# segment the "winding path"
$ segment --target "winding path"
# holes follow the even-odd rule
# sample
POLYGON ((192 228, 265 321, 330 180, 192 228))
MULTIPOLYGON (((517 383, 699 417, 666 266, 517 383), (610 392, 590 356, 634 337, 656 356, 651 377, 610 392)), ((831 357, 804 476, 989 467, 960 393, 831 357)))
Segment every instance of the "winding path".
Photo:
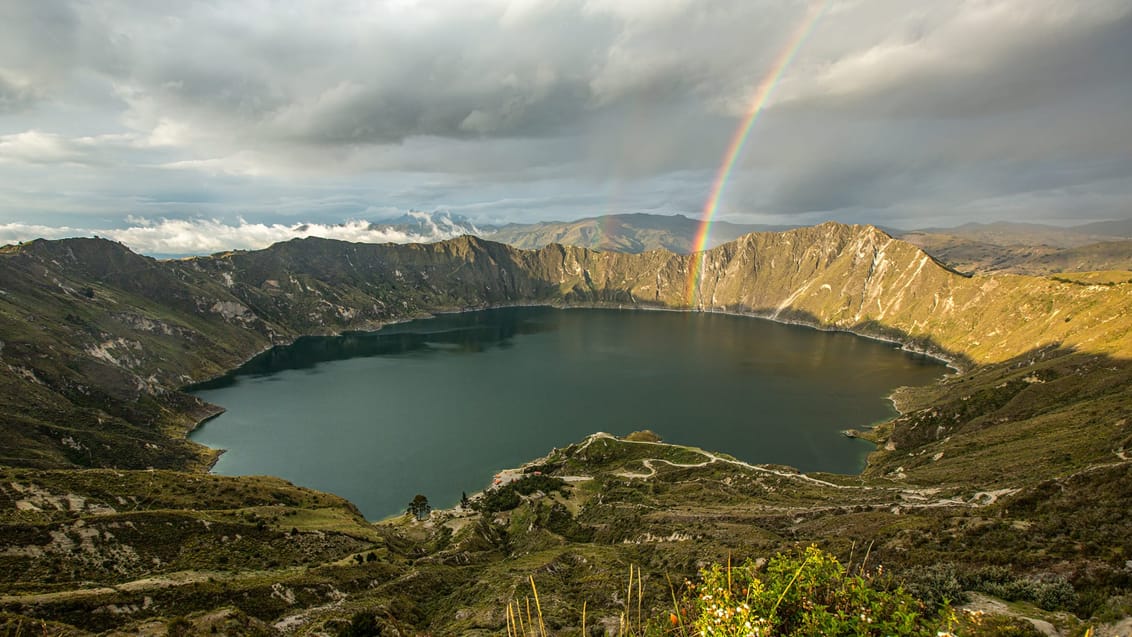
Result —
POLYGON ((829 488, 839 489, 870 490, 874 487, 864 486, 841 485, 811 477, 803 473, 796 473, 772 469, 765 466, 751 464, 735 459, 722 457, 710 452, 698 448, 659 442, 635 441, 621 439, 604 432, 600 432, 590 435, 578 451, 584 450, 596 439, 609 439, 628 444, 674 447, 702 455, 708 459, 703 462, 687 464, 676 463, 660 458, 650 458, 641 461, 650 470, 650 474, 637 474, 626 472, 614 474, 623 477, 642 479, 647 479, 656 475, 656 469, 652 465, 652 461, 661 462, 679 468, 694 468, 701 467, 717 462, 725 463, 754 471, 803 481, 829 488))
POLYGON ((728 458, 697 448, 656 442, 624 440, 603 432, 599 432, 590 436, 578 451, 583 450, 596 439, 612 439, 622 443, 674 447, 702 455, 707 459, 699 463, 677 463, 661 458, 649 458, 640 460, 649 473, 625 471, 612 474, 622 478, 646 480, 654 478, 658 472, 654 463, 663 463, 676 468, 699 468, 718 462, 725 463, 753 471, 802 481, 827 488, 857 491, 870 491, 881 489, 899 494, 902 501, 892 505, 902 508, 933 508, 951 506, 978 508, 989 506, 997 502, 999 498, 1017 493, 1019 489, 1004 489, 977 492, 967 499, 957 497, 934 498, 939 489, 886 488, 863 485, 842 485, 815 478, 806 474, 783 471, 728 458))

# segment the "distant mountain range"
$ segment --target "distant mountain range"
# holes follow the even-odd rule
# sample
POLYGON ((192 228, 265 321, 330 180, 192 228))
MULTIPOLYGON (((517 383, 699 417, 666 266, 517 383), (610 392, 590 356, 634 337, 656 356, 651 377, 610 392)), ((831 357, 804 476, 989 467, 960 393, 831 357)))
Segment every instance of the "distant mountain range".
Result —
POLYGON ((1132 221, 1108 221, 1068 227, 1015 223, 968 224, 954 228, 936 228, 897 233, 899 237, 916 245, 941 261, 962 272, 1004 272, 1036 275, 1070 272, 1112 270, 1132 270, 1132 221))
MULTIPOLYGON (((1037 275, 1086 270, 1132 270, 1132 240, 1132 230, 1132 220, 1091 223, 1070 227, 1036 224, 1001 222, 907 231, 886 228, 890 234, 916 245, 943 263, 961 272, 1006 272, 1037 275)), ((680 215, 659 215, 639 213, 603 216, 563 222, 556 221, 477 228, 467 220, 457 217, 445 217, 442 228, 449 231, 457 224, 465 224, 469 234, 527 249, 537 249, 554 243, 604 251, 614 251, 634 254, 660 249, 682 254, 691 252, 701 225, 699 220, 680 215)), ((712 223, 705 248, 712 248, 752 232, 782 231, 798 227, 743 224, 717 221, 712 223)), ((411 228, 418 234, 426 234, 429 229, 418 225, 411 228)), ((413 217, 412 222, 420 223, 420 217, 413 217)))
POLYGON ((997 246, 1046 246, 1056 248, 1070 248, 1119 239, 1132 239, 1132 220, 1115 220, 1065 227, 1027 223, 1000 222, 988 223, 971 223, 951 228, 928 228, 914 231, 897 233, 903 237, 916 234, 944 235, 997 246))
POLYGON ((1045 244, 1028 245, 1024 244, 1001 245, 969 239, 954 235, 914 232, 904 234, 901 238, 916 245, 949 266, 961 272, 974 273, 998 272, 1035 275, 1104 270, 1132 270, 1132 241, 1106 241, 1070 247, 1056 247, 1045 244))
MULTIPOLYGON (((535 249, 554 243, 598 250, 638 253, 656 249, 665 249, 678 253, 690 253, 701 224, 700 220, 681 215, 662 215, 642 213, 607 215, 568 221, 550 221, 531 223, 514 223, 501 226, 476 225, 461 216, 441 215, 437 224, 424 227, 429 217, 420 212, 411 217, 375 226, 405 230, 424 235, 438 226, 449 231, 461 225, 469 234, 527 249, 535 249)), ((965 242, 1004 247, 1041 247, 1063 249, 1132 238, 1132 220, 1114 220, 1064 227, 1043 224, 1007 222, 971 223, 949 228, 939 227, 910 230, 882 227, 893 236, 932 246, 965 242)), ((739 224, 724 221, 713 221, 706 247, 711 248, 752 232, 776 232, 801 227, 796 225, 739 224)))
MULTIPOLYGON (((684 255, 693 252, 702 221, 682 215, 618 214, 572 220, 489 225, 445 211, 412 211, 397 217, 373 220, 356 220, 338 224, 304 223, 290 225, 253 223, 226 224, 209 220, 170 220, 118 229, 62 229, 53 236, 101 236, 120 241, 141 253, 157 258, 178 258, 231 250, 260 249, 296 238, 317 237, 362 243, 429 243, 470 235, 526 249, 538 249, 555 243, 600 251, 636 254, 661 249, 684 255)), ((1004 272, 1037 275, 1090 270, 1132 270, 1132 224, 1132 220, 1087 223, 1070 227, 1004 222, 911 230, 880 228, 893 236, 909 241, 952 269, 965 273, 1004 272)), ((774 232, 797 228, 791 225, 741 224, 714 220, 702 247, 709 249, 754 232, 774 232)), ((29 239, 23 235, 9 233, 0 237, 0 244, 29 239)))
POLYGON ((490 234, 492 226, 483 226, 484 230, 466 217, 445 212, 433 212, 411 211, 401 216, 370 224, 369 229, 375 231, 391 231, 438 241, 466 234, 479 236, 485 234, 490 234))
MULTIPOLYGON (((682 254, 691 253, 702 221, 681 215, 660 215, 637 213, 600 216, 565 222, 552 221, 529 224, 511 224, 486 230, 479 236, 525 249, 537 249, 553 243, 582 247, 595 250, 639 253, 660 249, 682 254)), ((798 227, 749 224, 736 224, 724 221, 715 221, 710 226, 705 248, 712 248, 752 232, 782 231, 798 227)))

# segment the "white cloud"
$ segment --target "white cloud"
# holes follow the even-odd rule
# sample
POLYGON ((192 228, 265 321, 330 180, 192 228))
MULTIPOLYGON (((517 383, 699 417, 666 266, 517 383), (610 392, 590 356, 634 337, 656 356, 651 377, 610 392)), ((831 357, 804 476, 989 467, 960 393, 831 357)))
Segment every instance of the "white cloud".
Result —
POLYGON ((71 163, 82 163, 86 156, 84 151, 64 136, 33 130, 20 133, 0 136, 0 162, 22 162, 36 164, 71 163))
POLYGON ((280 224, 248 222, 242 219, 233 224, 214 219, 195 219, 189 220, 129 218, 130 226, 123 228, 85 229, 17 223, 0 224, 0 243, 8 244, 39 238, 59 238, 95 235, 116 240, 143 254, 166 255, 198 255, 236 249, 256 250, 280 242, 298 238, 317 237, 363 243, 428 243, 479 231, 474 226, 445 214, 410 212, 396 225, 381 225, 361 220, 354 220, 339 224, 301 223, 280 224))
POLYGON ((111 161, 114 154, 140 147, 135 134, 106 134, 91 136, 68 137, 60 134, 31 129, 20 133, 0 135, 0 163, 19 163, 37 165, 88 165, 103 164, 111 161))
POLYGON ((14 244, 38 238, 51 239, 58 239, 72 237, 90 236, 90 231, 64 226, 54 226, 37 224, 15 223, 0 224, 0 245, 14 244))
POLYGON ((275 173, 271 168, 271 162, 267 161, 261 154, 249 151, 242 151, 226 157, 203 159, 191 159, 168 162, 159 165, 160 168, 175 170, 192 170, 214 175, 224 174, 254 177, 267 175, 275 173))

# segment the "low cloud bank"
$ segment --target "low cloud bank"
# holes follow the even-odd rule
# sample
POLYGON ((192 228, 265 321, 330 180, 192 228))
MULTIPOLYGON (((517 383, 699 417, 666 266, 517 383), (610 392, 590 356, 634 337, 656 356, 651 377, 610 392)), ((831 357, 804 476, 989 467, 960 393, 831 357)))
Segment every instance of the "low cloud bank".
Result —
POLYGON ((116 240, 143 254, 166 256, 200 255, 236 249, 261 249, 278 242, 299 238, 316 237, 366 243, 423 243, 439 241, 466 234, 479 234, 479 229, 466 220, 443 213, 410 212, 403 217, 383 223, 375 223, 363 220, 351 220, 340 224, 300 223, 291 224, 238 222, 228 223, 214 219, 197 219, 187 220, 130 218, 131 225, 124 228, 92 229, 19 223, 0 224, 0 244, 10 244, 40 238, 54 239, 70 237, 97 236, 116 240))

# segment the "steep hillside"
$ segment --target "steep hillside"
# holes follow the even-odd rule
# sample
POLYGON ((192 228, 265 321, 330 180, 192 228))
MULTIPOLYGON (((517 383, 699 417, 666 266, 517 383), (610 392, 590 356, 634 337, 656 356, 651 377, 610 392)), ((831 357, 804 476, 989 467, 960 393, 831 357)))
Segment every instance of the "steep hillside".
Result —
MULTIPOLYGON (((1015 276, 967 277, 947 269, 915 247, 873 228, 829 223, 780 233, 757 233, 689 258, 656 251, 635 256, 562 248, 563 264, 542 276, 557 277, 570 287, 571 297, 606 302, 636 302, 677 308, 689 306, 688 281, 694 267, 704 272, 692 309, 740 312, 893 339, 965 363, 989 363, 1007 360, 1021 353, 1059 345, 1103 353, 1132 355, 1132 340, 1128 339, 1129 310, 1132 306, 1132 286, 1079 285, 1047 279, 1015 276)), ((543 256, 554 247, 533 254, 543 256)))
POLYGON ((0 252, 0 332, 3 336, 0 359, 7 372, 0 377, 1 433, 4 464, 37 467, 100 466, 144 467, 201 467, 203 451, 183 439, 184 432, 214 409, 174 391, 190 379, 217 374, 269 343, 262 333, 218 318, 212 309, 230 298, 214 300, 196 284, 180 280, 166 264, 134 254, 118 244, 93 238, 53 242, 39 241, 0 252))

